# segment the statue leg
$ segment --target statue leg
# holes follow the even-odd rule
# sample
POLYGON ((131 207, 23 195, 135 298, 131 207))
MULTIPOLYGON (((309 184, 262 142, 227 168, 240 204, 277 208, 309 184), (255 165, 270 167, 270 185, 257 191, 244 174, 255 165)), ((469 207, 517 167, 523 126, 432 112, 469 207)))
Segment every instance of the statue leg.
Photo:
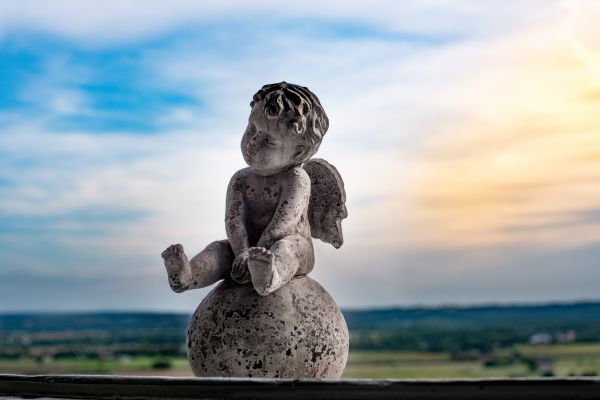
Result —
POLYGON ((311 239, 300 235, 292 235, 284 238, 274 243, 268 250, 263 247, 254 247, 249 249, 248 266, 252 280, 253 285, 258 294, 263 296, 273 292, 281 287, 291 280, 294 276, 308 274, 312 269, 314 265, 314 251, 311 239))
POLYGON ((173 291, 180 293, 190 289, 201 288, 208 286, 228 276, 234 259, 234 256, 228 240, 214 241, 189 261, 184 252, 183 247, 179 244, 173 245, 166 249, 162 254, 167 271, 170 285, 173 291))

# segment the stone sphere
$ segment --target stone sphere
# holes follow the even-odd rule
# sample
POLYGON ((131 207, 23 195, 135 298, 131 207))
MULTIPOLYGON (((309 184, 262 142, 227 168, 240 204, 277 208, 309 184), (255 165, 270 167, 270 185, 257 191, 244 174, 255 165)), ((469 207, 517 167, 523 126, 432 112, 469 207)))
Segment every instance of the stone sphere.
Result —
POLYGON ((314 280, 307 276, 295 278, 278 290, 264 297, 257 294, 252 285, 240 285, 228 280, 222 282, 205 297, 193 315, 188 331, 187 342, 188 357, 193 373, 197 376, 294 378, 339 378, 342 374, 347 360, 349 341, 347 326, 339 308, 329 294, 314 280))

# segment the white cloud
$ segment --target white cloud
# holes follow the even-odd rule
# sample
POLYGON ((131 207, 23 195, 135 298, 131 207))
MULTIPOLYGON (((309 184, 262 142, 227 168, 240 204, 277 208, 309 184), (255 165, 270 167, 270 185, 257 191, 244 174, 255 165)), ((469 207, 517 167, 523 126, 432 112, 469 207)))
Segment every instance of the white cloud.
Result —
POLYGON ((145 39, 187 26, 219 19, 252 19, 270 21, 285 19, 325 19, 372 24, 393 32, 410 32, 451 35, 498 33, 520 25, 534 23, 557 11, 545 1, 474 2, 465 0, 457 1, 401 1, 383 0, 363 2, 329 1, 318 1, 314 0, 286 4, 273 0, 254 2, 237 0, 228 2, 183 0, 165 2, 157 0, 124 0, 118 1, 86 0, 74 2, 67 0, 50 0, 35 4, 16 0, 5 0, 0 3, 0 34, 22 29, 38 32, 49 33, 92 45, 108 45, 145 39))

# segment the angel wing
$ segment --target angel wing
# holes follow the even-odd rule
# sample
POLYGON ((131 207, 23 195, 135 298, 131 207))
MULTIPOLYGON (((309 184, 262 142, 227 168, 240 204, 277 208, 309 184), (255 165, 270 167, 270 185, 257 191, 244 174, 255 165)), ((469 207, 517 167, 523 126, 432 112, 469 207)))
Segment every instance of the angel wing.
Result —
POLYGON ((348 216, 347 209, 345 204, 346 198, 343 181, 339 173, 335 167, 324 160, 316 158, 308 160, 303 166, 310 178, 311 182, 311 191, 310 200, 308 208, 308 215, 312 237, 320 239, 325 242, 332 244, 335 248, 339 248, 343 243, 343 238, 341 224, 341 220, 348 216))

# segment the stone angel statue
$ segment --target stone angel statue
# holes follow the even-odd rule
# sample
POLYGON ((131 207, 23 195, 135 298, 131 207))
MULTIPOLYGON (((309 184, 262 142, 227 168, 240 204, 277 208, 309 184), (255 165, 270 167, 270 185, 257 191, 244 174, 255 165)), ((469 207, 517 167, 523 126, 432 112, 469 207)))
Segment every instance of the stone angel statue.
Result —
POLYGON ((341 220, 347 217, 343 181, 337 169, 324 160, 310 158, 316 153, 329 126, 329 121, 317 97, 305 87, 283 82, 263 86, 253 97, 249 121, 241 142, 242 155, 249 166, 233 174, 227 189, 225 219, 227 239, 213 242, 189 261, 181 244, 170 245, 162 254, 171 288, 176 292, 205 287, 222 280, 202 301, 191 320, 187 338, 188 356, 194 374, 201 376, 253 376, 279 378, 336 378, 342 375, 348 352, 348 330, 342 314, 330 295, 315 281, 307 276, 316 262, 311 235, 339 248, 343 243, 341 220))
POLYGON ((283 82, 265 86, 255 94, 251 103, 252 110, 241 144, 243 156, 248 166, 234 174, 228 187, 225 219, 227 239, 213 242, 189 261, 180 244, 170 246, 162 254, 168 273, 171 288, 177 292, 208 286, 222 279, 232 279, 240 284, 252 283, 258 294, 266 295, 275 291, 295 276, 308 274, 314 266, 314 253, 311 237, 318 238, 338 248, 343 244, 341 220, 347 216, 343 181, 337 169, 322 159, 310 159, 317 151, 328 128, 329 121, 317 97, 305 87, 283 82))

